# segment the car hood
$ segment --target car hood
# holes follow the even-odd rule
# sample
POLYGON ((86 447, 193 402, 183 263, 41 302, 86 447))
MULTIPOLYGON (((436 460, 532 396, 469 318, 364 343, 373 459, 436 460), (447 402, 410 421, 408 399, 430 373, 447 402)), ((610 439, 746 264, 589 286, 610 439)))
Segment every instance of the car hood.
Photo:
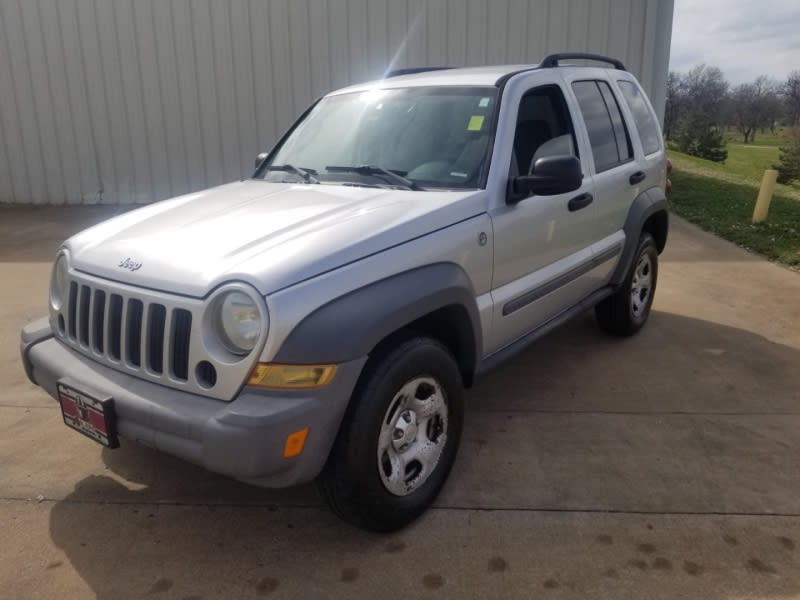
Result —
POLYGON ((333 185, 281 184, 252 180, 229 184, 159 202, 111 219, 74 236, 66 243, 72 267, 90 274, 134 285, 202 298, 221 283, 245 280, 265 295, 316 275, 479 214, 487 210, 483 192, 420 192, 333 185))

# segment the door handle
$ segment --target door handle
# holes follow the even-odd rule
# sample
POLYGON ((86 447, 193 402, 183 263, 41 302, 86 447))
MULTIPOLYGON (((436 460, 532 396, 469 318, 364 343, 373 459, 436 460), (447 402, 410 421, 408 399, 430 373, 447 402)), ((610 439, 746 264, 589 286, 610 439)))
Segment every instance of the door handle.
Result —
POLYGON ((646 173, 642 171, 638 171, 630 176, 629 181, 631 185, 635 185, 643 181, 646 177, 646 173))
POLYGON ((586 207, 593 202, 593 196, 588 193, 584 193, 569 200, 568 205, 568 211, 573 212, 579 210, 586 207))

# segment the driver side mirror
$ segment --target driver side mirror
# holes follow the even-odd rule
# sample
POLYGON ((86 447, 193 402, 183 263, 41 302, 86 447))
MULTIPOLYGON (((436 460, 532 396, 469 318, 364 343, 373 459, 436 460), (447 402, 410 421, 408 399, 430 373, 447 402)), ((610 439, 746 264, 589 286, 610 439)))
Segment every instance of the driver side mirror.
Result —
POLYGON ((518 202, 532 195, 553 195, 571 192, 578 189, 582 185, 583 177, 581 163, 577 157, 569 155, 541 157, 535 163, 531 174, 515 177, 510 180, 507 201, 511 204, 518 202))
POLYGON ((263 161, 267 158, 268 154, 269 153, 263 152, 258 154, 255 160, 255 168, 258 169, 258 168, 263 161))

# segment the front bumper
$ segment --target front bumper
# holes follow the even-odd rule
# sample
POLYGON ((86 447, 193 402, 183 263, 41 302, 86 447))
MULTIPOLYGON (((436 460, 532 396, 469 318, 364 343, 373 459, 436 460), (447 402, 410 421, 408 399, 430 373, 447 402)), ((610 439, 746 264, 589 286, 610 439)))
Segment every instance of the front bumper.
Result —
POLYGON ((332 382, 323 388, 313 390, 279 391, 245 387, 233 401, 225 402, 162 386, 113 370, 72 351, 53 338, 47 318, 26 326, 21 335, 21 353, 27 376, 57 399, 56 381, 65 376, 94 392, 114 398, 118 434, 122 438, 134 440, 219 473, 265 487, 284 487, 311 480, 320 472, 327 458, 366 357, 340 364, 332 382), (292 458, 283 458, 287 435, 307 427, 309 431, 302 454, 292 458))

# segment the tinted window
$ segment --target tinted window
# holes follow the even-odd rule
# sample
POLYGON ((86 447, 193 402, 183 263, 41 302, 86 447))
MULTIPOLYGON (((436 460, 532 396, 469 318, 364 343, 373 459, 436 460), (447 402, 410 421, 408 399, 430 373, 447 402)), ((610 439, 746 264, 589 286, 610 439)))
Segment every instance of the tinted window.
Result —
POLYGON ((596 171, 600 172, 611 168, 631 158, 630 143, 616 102, 611 94, 608 86, 605 82, 587 81, 573 82, 573 89, 577 98, 589 135, 596 171))
POLYGON ((621 80, 618 83, 624 99, 631 111, 638 132, 641 139, 645 154, 650 154, 661 150, 661 142, 658 127, 654 116, 646 101, 643 93, 639 87, 634 82, 621 80))
POLYGON ((631 142, 618 104, 609 86, 606 82, 597 82, 606 103, 613 125, 620 161, 623 162, 633 157, 631 142))

